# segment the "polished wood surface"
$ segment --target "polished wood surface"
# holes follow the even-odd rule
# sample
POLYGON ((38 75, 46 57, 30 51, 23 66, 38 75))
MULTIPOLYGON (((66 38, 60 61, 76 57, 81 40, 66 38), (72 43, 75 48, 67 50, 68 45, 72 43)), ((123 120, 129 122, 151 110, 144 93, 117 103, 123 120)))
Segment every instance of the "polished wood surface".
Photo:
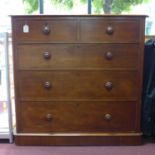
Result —
POLYGON ((19 69, 26 70, 41 70, 41 69, 45 70, 60 69, 71 69, 92 68, 99 69, 97 68, 104 69, 116 68, 127 69, 137 69, 138 61, 137 63, 138 56, 138 52, 139 46, 136 44, 43 44, 45 45, 39 44, 40 45, 33 44, 29 44, 27 45, 19 45, 18 48, 18 59, 19 69))
POLYGON ((67 42, 76 40, 77 38, 76 30, 77 28, 76 20, 53 20, 55 21, 47 20, 27 20, 25 21, 24 19, 22 20, 17 21, 15 29, 14 29, 16 37, 17 37, 19 41, 43 41, 48 42, 49 40, 52 41, 65 41, 67 42), (25 24, 29 26, 29 29, 30 33, 23 33, 23 25, 25 25, 25 24), (46 34, 43 32, 46 26, 48 26, 50 30, 49 34, 46 34))
POLYGON ((20 98, 22 100, 30 101, 37 100, 37 101, 41 100, 64 99, 116 99, 114 100, 121 99, 137 99, 137 96, 138 90, 135 86, 138 81, 137 80, 137 72, 135 71, 130 71, 132 72, 126 71, 54 71, 50 72, 36 71, 38 72, 32 71, 22 71, 19 76, 19 80, 20 98), (110 90, 107 86, 108 81, 112 83, 112 87, 110 90))
POLYGON ((139 27, 139 22, 136 20, 131 20, 129 19, 125 21, 126 20, 110 19, 104 19, 106 20, 95 19, 93 20, 91 19, 87 20, 82 20, 80 25, 81 39, 83 41, 94 41, 110 42, 135 42, 139 41, 139 33, 140 33, 138 29, 139 27))
POLYGON ((136 103, 134 102, 94 102, 89 102, 22 102, 21 109, 22 113, 21 116, 22 126, 19 132, 26 133, 49 133, 56 132, 60 133, 65 132, 79 132, 83 133, 92 132, 131 132, 136 129, 135 121, 136 103), (109 114, 111 118, 109 120, 109 114))
POLYGON ((144 35, 145 16, 140 16, 132 15, 128 16, 122 15, 110 15, 92 16, 88 15, 58 16, 44 16, 34 15, 32 16, 12 16, 13 47, 14 69, 15 97, 16 119, 16 124, 15 143, 18 145, 135 145, 141 143, 141 132, 140 128, 141 108, 141 92, 142 88, 144 35))
POLYGON ((17 145, 21 145, 40 146, 47 146, 51 145, 56 146, 66 146, 66 145, 70 146, 74 146, 78 144, 80 146, 86 145, 91 146, 96 146, 109 145, 113 145, 117 146, 122 145, 140 145, 141 143, 141 137, 140 135, 136 136, 109 136, 87 136, 50 136, 22 136, 16 135, 15 142, 17 145))
POLYGON ((128 20, 124 20, 117 18, 109 17, 109 18, 102 16, 102 18, 103 19, 94 17, 88 18, 79 17, 74 19, 70 17, 62 19, 63 18, 57 18, 53 17, 53 19, 47 18, 43 18, 35 19, 37 18, 20 19, 16 21, 16 27, 14 27, 15 34, 19 41, 29 41, 27 42, 34 41, 57 42, 78 42, 76 41, 83 42, 115 42, 137 42, 140 40, 139 35, 140 37, 139 25, 140 27, 140 24, 136 17, 132 18, 128 18, 128 20), (23 33, 23 27, 25 24, 29 26, 29 31, 32 33, 23 33), (46 34, 44 31, 45 28, 47 28, 49 32, 46 34), (112 32, 108 33, 109 26, 112 30, 112 32))

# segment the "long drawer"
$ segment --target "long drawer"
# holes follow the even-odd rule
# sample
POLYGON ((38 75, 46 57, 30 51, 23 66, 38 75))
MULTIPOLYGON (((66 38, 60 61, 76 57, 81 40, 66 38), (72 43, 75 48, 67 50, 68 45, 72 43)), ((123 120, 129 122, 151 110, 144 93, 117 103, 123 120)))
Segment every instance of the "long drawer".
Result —
POLYGON ((55 133, 64 132, 69 132, 69 133, 73 132, 77 133, 92 132, 122 132, 127 131, 131 132, 135 130, 136 126, 135 122, 136 114, 136 102, 22 102, 20 111, 22 111, 20 119, 21 119, 20 125, 19 132, 30 133, 44 133, 57 132, 55 133))
POLYGON ((137 72, 133 71, 129 72, 130 71, 54 71, 50 72, 40 71, 21 71, 18 77, 20 96, 20 100, 41 100, 64 99, 118 99, 137 99, 138 87, 136 87, 137 79, 137 72))
POLYGON ((31 44, 27 45, 19 45, 17 51, 17 61, 19 69, 25 69, 38 70, 45 69, 43 70, 60 69, 66 69, 93 68, 91 69, 98 68, 102 69, 109 68, 137 68, 138 64, 138 60, 137 62, 138 57, 139 47, 137 44, 49 44, 31 44))

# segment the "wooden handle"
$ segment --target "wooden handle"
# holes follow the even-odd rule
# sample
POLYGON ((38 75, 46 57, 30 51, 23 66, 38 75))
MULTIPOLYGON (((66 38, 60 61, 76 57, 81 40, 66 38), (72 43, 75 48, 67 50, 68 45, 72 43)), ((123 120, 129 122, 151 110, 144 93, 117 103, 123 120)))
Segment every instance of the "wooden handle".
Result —
POLYGON ((44 52, 43 54, 43 58, 47 60, 49 60, 51 57, 51 53, 47 52, 44 52))
POLYGON ((51 31, 49 25, 47 23, 43 26, 43 30, 42 30, 44 35, 46 35, 50 34, 51 31))
POLYGON ((111 115, 107 113, 108 114, 105 114, 104 118, 107 122, 108 121, 112 120, 112 115, 111 115))
POLYGON ((106 29, 106 33, 109 35, 111 35, 115 32, 114 31, 113 27, 109 25, 106 29))
POLYGON ((48 113, 47 115, 46 113, 45 119, 48 121, 52 121, 53 117, 52 118, 52 114, 48 113))
POLYGON ((112 90, 113 86, 112 82, 109 81, 105 83, 105 87, 108 91, 112 90))
POLYGON ((106 52, 105 57, 107 60, 112 60, 113 59, 113 55, 112 52, 106 52))
POLYGON ((46 89, 50 89, 51 87, 51 83, 49 81, 45 81, 47 82, 44 82, 44 88, 46 89))

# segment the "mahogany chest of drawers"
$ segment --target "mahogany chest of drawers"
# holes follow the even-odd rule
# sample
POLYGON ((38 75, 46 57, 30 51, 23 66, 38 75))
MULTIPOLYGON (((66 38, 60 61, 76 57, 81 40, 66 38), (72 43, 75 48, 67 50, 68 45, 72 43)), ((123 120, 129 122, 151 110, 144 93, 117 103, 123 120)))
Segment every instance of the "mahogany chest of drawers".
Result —
POLYGON ((83 15, 65 16, 33 15, 35 16, 12 16, 13 49, 14 69, 15 95, 16 117, 16 124, 15 143, 19 145, 135 145, 141 143, 140 116, 141 118, 141 101, 142 79, 144 35, 145 16, 106 15, 96 16, 83 15))

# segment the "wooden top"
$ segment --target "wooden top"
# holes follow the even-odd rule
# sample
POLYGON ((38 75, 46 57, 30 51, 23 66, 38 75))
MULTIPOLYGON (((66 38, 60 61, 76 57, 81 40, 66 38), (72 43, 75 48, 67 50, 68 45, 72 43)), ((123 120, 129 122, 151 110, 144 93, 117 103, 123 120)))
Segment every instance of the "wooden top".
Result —
POLYGON ((66 15, 68 14, 64 15, 45 15, 40 14, 36 15, 11 15, 11 17, 148 17, 148 15, 133 14, 104 14, 100 15, 94 14, 88 15, 90 14, 76 15, 68 15, 70 14, 66 15))

